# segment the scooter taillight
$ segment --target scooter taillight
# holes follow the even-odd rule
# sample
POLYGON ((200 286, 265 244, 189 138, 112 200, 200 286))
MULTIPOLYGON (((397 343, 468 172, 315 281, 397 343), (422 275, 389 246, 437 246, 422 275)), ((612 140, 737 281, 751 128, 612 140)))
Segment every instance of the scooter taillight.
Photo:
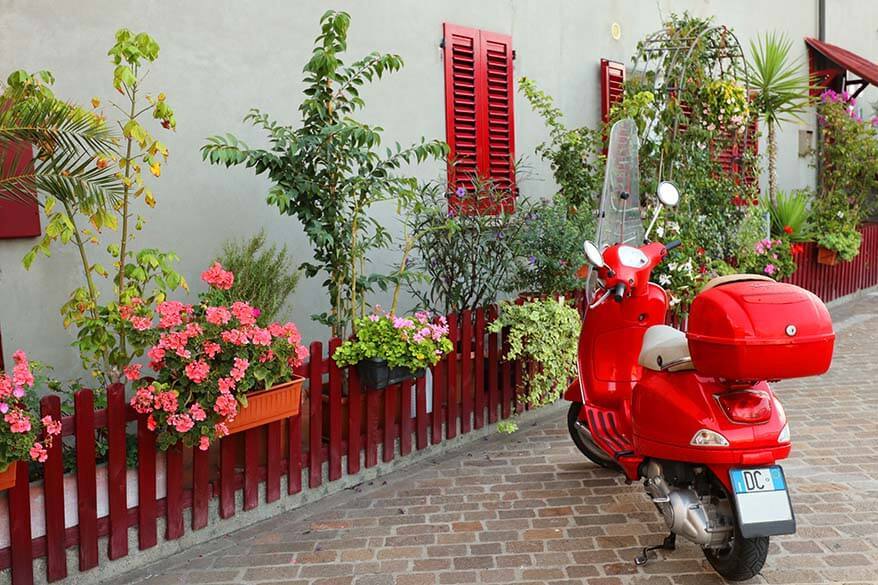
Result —
POLYGON ((756 390, 739 390, 718 395, 717 399, 731 420, 740 423, 759 423, 767 421, 771 416, 771 397, 767 392, 756 390))

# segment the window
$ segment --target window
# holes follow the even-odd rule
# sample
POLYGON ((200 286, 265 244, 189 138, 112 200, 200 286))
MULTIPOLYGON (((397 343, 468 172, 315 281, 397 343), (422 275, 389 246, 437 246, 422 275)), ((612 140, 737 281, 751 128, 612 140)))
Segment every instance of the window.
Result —
POLYGON ((515 182, 514 147, 513 78, 511 36, 444 23, 444 48, 446 111, 446 139, 450 147, 450 162, 448 172, 449 187, 454 191, 449 200, 450 207, 464 213, 480 213, 491 214, 514 210, 515 182), (481 199, 476 192, 476 184, 490 182, 507 195, 496 201, 481 199))
MULTIPOLYGON (((36 237, 41 234, 39 211, 36 201, 12 201, 0 197, 0 239, 36 237)), ((0 177, 9 176, 13 171, 17 172, 32 164, 32 150, 30 145, 20 144, 15 145, 5 142, 0 144, 0 177), (15 170, 11 167, 16 164, 15 170)))

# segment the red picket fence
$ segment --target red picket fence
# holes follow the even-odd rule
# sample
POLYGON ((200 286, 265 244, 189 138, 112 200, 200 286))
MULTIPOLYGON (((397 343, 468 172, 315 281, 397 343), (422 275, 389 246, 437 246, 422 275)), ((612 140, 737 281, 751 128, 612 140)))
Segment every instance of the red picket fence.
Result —
MULTIPOLYGON (((95 392, 86 388, 75 393, 75 414, 62 417, 59 397, 50 395, 41 399, 42 414, 62 418, 64 442, 75 451, 77 473, 64 477, 61 440, 55 442, 43 467, 43 496, 44 534, 32 535, 30 487, 27 462, 18 463, 16 486, 8 491, 10 546, 0 551, 0 569, 11 567, 13 585, 31 585, 34 580, 33 560, 45 556, 47 581, 64 579, 72 571, 86 571, 99 565, 99 537, 108 537, 107 557, 114 560, 129 555, 128 529, 137 528, 139 550, 158 545, 158 519, 165 518, 165 539, 178 539, 188 530, 200 530, 208 524, 210 499, 218 498, 220 519, 236 515, 235 494, 243 490, 243 510, 259 507, 259 486, 264 483, 266 504, 281 498, 281 476, 287 476, 287 494, 294 494, 377 465, 379 460, 390 461, 506 418, 525 409, 522 395, 522 363, 504 361, 504 335, 486 331, 497 310, 494 306, 449 316, 450 335, 457 349, 432 369, 432 397, 429 409, 426 379, 405 382, 381 391, 362 390, 355 368, 339 369, 329 357, 341 340, 330 340, 326 353, 321 342, 310 343, 310 361, 299 371, 308 380, 300 415, 227 437, 207 451, 177 446, 164 453, 164 495, 157 492, 158 466, 162 459, 143 417, 128 406, 122 384, 107 388, 107 408, 94 409, 95 392), (138 464, 132 471, 126 467, 126 432, 136 430, 138 464), (95 434, 108 439, 108 454, 105 470, 97 462, 95 434), (75 494, 77 519, 73 526, 65 526, 65 507, 75 494), (78 549, 78 567, 68 567, 66 551, 74 547, 78 549), (129 505, 128 485, 136 475, 136 505, 129 505), (185 509, 191 509, 191 526, 184 526, 185 509), (303 469, 307 470, 307 485, 302 486, 303 469)), ((579 310, 585 309, 581 292, 574 297, 579 310)))
POLYGON ((878 223, 869 223, 859 227, 863 237, 859 254, 851 262, 840 262, 833 267, 817 263, 818 246, 814 242, 803 243, 803 249, 796 258, 798 266, 796 272, 786 281, 811 291, 821 298, 825 303, 870 287, 878 285, 878 223))

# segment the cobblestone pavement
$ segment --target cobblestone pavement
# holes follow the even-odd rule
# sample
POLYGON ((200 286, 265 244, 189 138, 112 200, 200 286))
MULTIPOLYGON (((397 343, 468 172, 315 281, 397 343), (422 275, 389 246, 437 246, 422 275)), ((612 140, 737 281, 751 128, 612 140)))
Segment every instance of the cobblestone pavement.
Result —
MULTIPOLYGON (((638 484, 627 486, 615 474, 595 467, 577 452, 568 436, 561 407, 551 407, 539 421, 510 437, 498 437, 466 446, 433 461, 416 464, 361 489, 333 496, 309 508, 284 515, 181 554, 121 582, 166 585, 182 583, 231 583, 309 585, 436 585, 462 583, 586 583, 590 585, 648 584, 653 585, 723 583, 710 569, 697 547, 685 542, 641 569, 631 562, 641 546, 659 543, 665 534, 663 523, 638 484)), ((874 294, 833 312, 839 333, 833 369, 822 378, 783 382, 776 386, 791 421, 795 451, 785 465, 798 521, 796 535, 773 538, 766 567, 751 583, 878 583, 878 324, 878 295, 874 294)))

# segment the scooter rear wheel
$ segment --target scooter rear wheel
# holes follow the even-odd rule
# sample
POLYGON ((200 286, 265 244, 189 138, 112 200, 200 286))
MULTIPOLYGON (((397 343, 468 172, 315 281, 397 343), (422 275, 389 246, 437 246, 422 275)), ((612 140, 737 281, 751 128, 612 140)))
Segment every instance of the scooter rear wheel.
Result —
MULTIPOLYGON (((767 558, 769 546, 769 537, 742 538, 738 524, 735 520, 734 535, 730 540, 726 547, 717 549, 703 548, 703 554, 717 573, 729 581, 742 581, 750 579, 757 575, 762 569, 767 558)), ((724 495, 728 497, 725 488, 723 488, 724 495)))
POLYGON ((568 411, 568 429, 574 443, 581 452, 590 460, 594 463, 604 468, 614 470, 620 470, 619 466, 608 454, 595 444, 586 422, 579 419, 579 413, 583 407, 583 403, 572 402, 568 411))

